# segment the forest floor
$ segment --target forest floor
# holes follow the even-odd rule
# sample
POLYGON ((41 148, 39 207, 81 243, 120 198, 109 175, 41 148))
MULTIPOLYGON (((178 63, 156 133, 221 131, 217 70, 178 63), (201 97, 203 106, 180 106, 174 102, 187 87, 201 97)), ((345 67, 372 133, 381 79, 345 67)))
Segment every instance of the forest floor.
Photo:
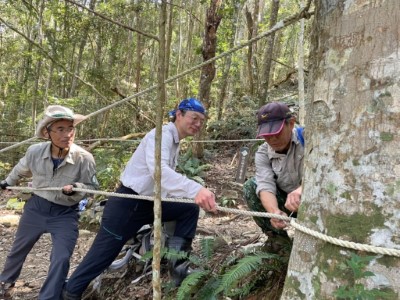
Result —
MULTIPOLYGON (((216 215, 205 214, 199 221, 193 252, 199 251, 199 239, 206 237, 213 237, 217 240, 218 246, 210 264, 217 264, 231 254, 250 244, 263 243, 267 239, 250 216, 228 214, 220 212, 216 215)), ((238 162, 238 155, 239 145, 234 144, 221 150, 209 157, 207 162, 213 166, 205 178, 207 187, 214 191, 219 199, 227 198, 235 200, 234 208, 246 209, 242 194, 242 187, 234 182, 238 162)), ((37 299, 38 292, 46 277, 51 249, 51 237, 46 233, 36 244, 28 256, 14 290, 14 299, 37 299)), ((152 299, 152 286, 151 275, 146 276, 136 283, 131 283, 139 274, 132 272, 124 272, 129 274, 118 280, 118 274, 113 273, 108 275, 102 286, 103 294, 99 299, 152 299)), ((19 195, 11 191, 0 193, 0 265, 3 266, 7 255, 11 247, 16 228, 15 224, 20 213, 5 209, 6 203, 8 199, 19 195)), ((82 229, 71 261, 70 273, 74 270, 84 256, 91 244, 96 232, 82 229)), ((254 167, 251 159, 247 169, 247 177, 254 175, 254 167)), ((162 284, 168 283, 168 275, 162 272, 162 284)), ((246 299, 264 299, 266 297, 254 296, 246 299)))

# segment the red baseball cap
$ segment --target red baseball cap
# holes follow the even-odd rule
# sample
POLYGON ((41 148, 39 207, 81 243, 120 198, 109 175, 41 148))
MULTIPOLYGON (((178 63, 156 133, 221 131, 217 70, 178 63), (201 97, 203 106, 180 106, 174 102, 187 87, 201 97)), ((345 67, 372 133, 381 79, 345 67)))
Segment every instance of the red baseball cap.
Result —
POLYGON ((258 130, 257 137, 265 136, 269 136, 279 134, 283 128, 286 119, 290 119, 293 115, 289 108, 286 104, 279 102, 273 102, 265 105, 260 108, 257 113, 258 125, 258 130))

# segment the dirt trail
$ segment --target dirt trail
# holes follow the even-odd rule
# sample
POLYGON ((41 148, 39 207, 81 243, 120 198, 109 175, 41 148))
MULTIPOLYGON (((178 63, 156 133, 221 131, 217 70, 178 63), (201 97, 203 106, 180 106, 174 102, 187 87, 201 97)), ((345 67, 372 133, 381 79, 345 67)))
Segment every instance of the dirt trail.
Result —
MULTIPOLYGON (((221 213, 215 216, 207 214, 199 220, 197 234, 194 243, 194 254, 198 249, 198 244, 200 239, 206 236, 213 236, 219 245, 212 261, 216 263, 237 249, 247 244, 265 240, 264 236, 250 217, 239 215, 228 215, 221 213)), ((46 277, 51 249, 51 238, 49 234, 45 234, 36 244, 28 256, 22 270, 21 275, 16 283, 14 299, 36 299, 40 288, 46 277)), ((246 209, 242 199, 241 189, 232 183, 235 176, 236 168, 236 162, 232 163, 233 155, 229 157, 225 156, 214 157, 212 170, 208 172, 206 180, 207 186, 215 192, 218 198, 229 197, 235 200, 236 208, 246 209)), ((106 299, 151 299, 151 278, 148 277, 136 284, 129 284, 118 287, 118 298, 116 294, 106 299)), ((95 236, 95 232, 81 230, 71 261, 70 273, 74 270, 88 250, 95 236)), ((3 267, 7 254, 11 247, 14 235, 17 227, 0 224, 0 268, 3 267)), ((0 217, 7 215, 18 215, 18 213, 5 209, 6 200, 11 197, 12 193, 1 193, 0 198, 0 217)))

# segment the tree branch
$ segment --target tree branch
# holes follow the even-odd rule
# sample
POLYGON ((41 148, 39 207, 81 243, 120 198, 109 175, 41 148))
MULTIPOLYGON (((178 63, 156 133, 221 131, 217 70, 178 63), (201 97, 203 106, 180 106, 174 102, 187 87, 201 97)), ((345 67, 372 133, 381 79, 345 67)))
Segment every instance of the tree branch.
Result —
POLYGON ((88 83, 78 76, 70 71, 50 55, 47 52, 44 48, 21 32, 16 28, 8 23, 0 16, 0 21, 3 23, 9 28, 20 35, 37 48, 47 57, 61 68, 70 75, 76 78, 84 84, 89 87, 99 96, 104 100, 108 99, 98 91, 92 84, 88 83))
POLYGON ((71 0, 63 0, 65 1, 77 6, 78 6, 86 10, 103 19, 109 22, 129 30, 145 36, 154 40, 159 41, 159 39, 157 36, 146 33, 142 31, 123 24, 117 21, 115 21, 108 17, 82 5, 71 0))

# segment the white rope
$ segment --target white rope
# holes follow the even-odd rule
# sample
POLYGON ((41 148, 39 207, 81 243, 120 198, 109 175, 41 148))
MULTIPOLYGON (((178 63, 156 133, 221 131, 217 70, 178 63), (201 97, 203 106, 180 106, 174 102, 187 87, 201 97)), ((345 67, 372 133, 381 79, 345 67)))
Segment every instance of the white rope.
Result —
MULTIPOLYGON (((220 143, 239 142, 253 142, 264 141, 264 139, 233 139, 231 140, 184 140, 180 142, 183 143, 220 143)), ((140 143, 141 139, 130 140, 125 139, 113 138, 98 138, 94 139, 82 139, 74 141, 78 144, 86 142, 94 142, 98 141, 111 142, 121 142, 140 143)), ((15 142, 0 142, 0 144, 15 144, 15 142)), ((30 142, 33 144, 36 142, 30 142)))
POLYGON ((372 246, 370 245, 346 241, 326 235, 310 229, 306 227, 301 225, 293 219, 292 219, 290 223, 294 228, 307 234, 322 240, 330 243, 336 245, 357 250, 386 255, 400 257, 400 250, 388 248, 372 246))
MULTIPOLYGON (((391 256, 400 257, 400 250, 374 246, 346 241, 323 234, 303 226, 298 223, 295 218, 269 213, 242 210, 218 206, 217 204, 217 210, 232 213, 250 216, 273 218, 283 220, 289 222, 292 227, 302 232, 329 243, 343 247, 352 249, 365 251, 373 253, 391 256)), ((82 192, 90 194, 96 194, 101 195, 145 200, 154 201, 154 196, 134 195, 126 194, 78 188, 73 188, 73 191, 82 192)), ((63 189, 59 187, 42 188, 38 189, 29 187, 18 187, 10 186, 6 189, 15 190, 20 190, 28 192, 37 191, 60 191, 63 189)), ((194 203, 193 199, 181 198, 162 198, 162 201, 182 203, 194 203)))
MULTIPOLYGON (((154 196, 137 195, 117 193, 86 189, 76 188, 71 189, 77 192, 81 192, 106 196, 110 196, 123 198, 138 199, 143 200, 154 201, 154 196)), ((217 210, 233 213, 241 214, 251 216, 274 218, 290 222, 292 218, 284 216, 267 213, 251 211, 245 211, 237 209, 222 207, 217 205, 217 210)), ((6 189, 15 190, 21 190, 25 192, 44 191, 60 191, 63 189, 59 187, 38 188, 22 187, 12 187, 10 186, 6 189)), ((170 202, 185 203, 194 203, 193 199, 185 198, 167 198, 162 198, 162 201, 170 202)))

